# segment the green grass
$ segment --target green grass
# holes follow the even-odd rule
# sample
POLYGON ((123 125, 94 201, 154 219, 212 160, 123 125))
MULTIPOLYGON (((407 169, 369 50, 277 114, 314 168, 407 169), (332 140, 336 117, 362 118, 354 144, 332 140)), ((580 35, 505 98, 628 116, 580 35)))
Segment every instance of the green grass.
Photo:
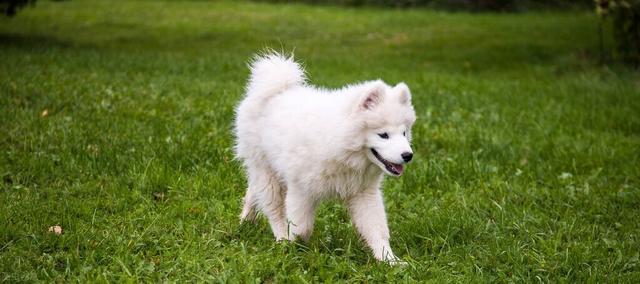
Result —
POLYGON ((422 10, 341 9, 336 7, 197 1, 41 1, 12 19, 0 19, 0 282, 36 281, 221 281, 239 282, 324 281, 384 282, 389 281, 480 282, 637 282, 640 277, 640 74, 623 68, 597 65, 597 17, 586 12, 507 14, 452 14, 422 10), (342 205, 331 201, 320 208, 310 243, 275 243, 264 217, 255 226, 238 224, 240 201, 247 183, 239 163, 233 160, 231 127, 234 107, 240 100, 248 73, 246 63, 253 53, 266 47, 293 51, 307 67, 311 83, 333 87, 367 79, 382 78, 390 83, 405 81, 411 87, 418 119, 414 131, 416 158, 402 178, 386 180, 384 193, 395 252, 410 264, 395 268, 375 261, 357 235, 342 205), (60 237, 46 231, 57 223, 65 229, 60 237))

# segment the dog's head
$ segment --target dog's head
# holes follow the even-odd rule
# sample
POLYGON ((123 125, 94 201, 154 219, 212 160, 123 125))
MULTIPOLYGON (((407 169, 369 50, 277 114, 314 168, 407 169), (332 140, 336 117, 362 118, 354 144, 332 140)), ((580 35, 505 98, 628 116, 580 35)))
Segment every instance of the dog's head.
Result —
POLYGON ((415 112, 411 103, 411 92, 406 84, 400 83, 392 87, 381 81, 374 81, 364 85, 364 91, 359 97, 359 104, 358 111, 363 119, 365 130, 365 143, 368 159, 389 175, 398 176, 403 173, 405 164, 413 159, 413 151, 411 147, 411 130, 416 118, 415 112))

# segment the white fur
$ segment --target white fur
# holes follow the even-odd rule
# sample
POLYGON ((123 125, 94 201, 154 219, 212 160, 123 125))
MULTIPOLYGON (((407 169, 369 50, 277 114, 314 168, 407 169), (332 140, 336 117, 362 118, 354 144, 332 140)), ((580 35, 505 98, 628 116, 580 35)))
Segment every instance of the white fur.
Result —
POLYGON ((384 173, 391 174, 370 149, 375 149, 383 159, 396 164, 404 164, 402 153, 412 153, 410 145, 410 132, 415 116, 408 87, 403 82, 392 88, 381 80, 369 81, 335 90, 324 90, 307 85, 303 69, 294 60, 275 53, 257 57, 251 64, 251 74, 245 97, 236 110, 235 132, 237 139, 236 149, 237 157, 243 162, 248 174, 248 187, 240 220, 254 220, 258 209, 267 216, 276 240, 301 238, 307 241, 312 233, 316 206, 324 199, 336 197, 346 203, 355 226, 377 259, 398 262, 389 245, 389 232, 380 188, 384 173), (388 139, 381 138, 380 133, 387 133, 388 139))

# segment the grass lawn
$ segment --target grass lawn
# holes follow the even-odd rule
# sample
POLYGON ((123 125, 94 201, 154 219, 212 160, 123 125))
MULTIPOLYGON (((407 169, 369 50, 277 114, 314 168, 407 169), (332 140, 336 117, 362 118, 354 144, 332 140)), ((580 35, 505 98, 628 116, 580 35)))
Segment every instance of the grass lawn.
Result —
POLYGON ((597 19, 590 11, 516 14, 443 13, 426 10, 343 9, 335 7, 199 1, 41 1, 10 19, 0 19, 0 281, 161 281, 299 282, 332 281, 383 282, 387 281, 482 282, 637 282, 640 274, 640 74, 627 69, 597 65, 597 19), (384 192, 394 251, 410 265, 395 268, 375 261, 356 233, 342 204, 328 201, 320 209, 310 243, 275 243, 265 218, 260 218, 256 225, 239 225, 237 218, 247 180, 238 162, 233 160, 231 129, 235 106, 240 100, 248 73, 246 63, 253 53, 266 47, 291 51, 305 64, 312 83, 332 87, 366 79, 381 78, 390 83, 405 81, 412 89, 418 120, 414 128, 414 160, 402 178, 386 180, 384 192), (65 229, 61 236, 46 231, 54 224, 65 229))

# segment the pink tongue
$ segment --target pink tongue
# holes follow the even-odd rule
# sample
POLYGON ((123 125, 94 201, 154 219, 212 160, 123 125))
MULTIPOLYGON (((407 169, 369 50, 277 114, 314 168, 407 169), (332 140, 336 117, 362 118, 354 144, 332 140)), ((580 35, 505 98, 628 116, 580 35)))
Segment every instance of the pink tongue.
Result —
POLYGON ((392 168, 399 174, 402 174, 403 170, 403 165, 399 164, 392 164, 392 168))

